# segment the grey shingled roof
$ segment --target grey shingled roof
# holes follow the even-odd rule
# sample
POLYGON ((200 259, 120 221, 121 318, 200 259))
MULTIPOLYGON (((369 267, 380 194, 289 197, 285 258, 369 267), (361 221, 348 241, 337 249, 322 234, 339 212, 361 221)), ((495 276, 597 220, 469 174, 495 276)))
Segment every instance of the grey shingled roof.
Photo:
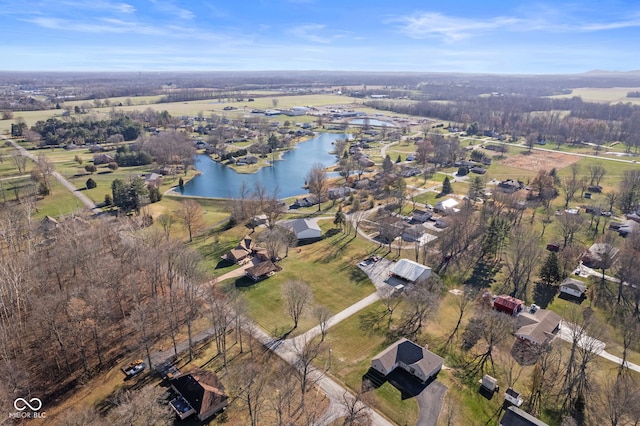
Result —
POLYGON ((399 362, 412 367, 420 369, 424 373, 425 377, 429 377, 442 368, 443 358, 431 352, 425 348, 405 338, 404 337, 377 355, 373 360, 379 360, 387 371, 399 362))

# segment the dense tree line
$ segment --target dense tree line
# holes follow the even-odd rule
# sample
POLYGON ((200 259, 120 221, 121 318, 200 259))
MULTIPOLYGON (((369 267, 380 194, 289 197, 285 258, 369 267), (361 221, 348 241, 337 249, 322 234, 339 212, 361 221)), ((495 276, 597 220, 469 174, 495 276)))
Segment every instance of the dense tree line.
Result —
POLYGON ((627 152, 640 149, 640 106, 619 103, 614 105, 585 102, 579 97, 564 99, 538 98, 519 96, 490 96, 467 98, 454 102, 436 102, 426 101, 415 103, 398 103, 391 101, 368 101, 367 105, 375 108, 413 115, 436 118, 454 123, 462 123, 466 128, 476 126, 477 131, 468 131, 471 135, 479 130, 486 129, 500 133, 509 133, 515 138, 526 135, 533 135, 537 141, 547 140, 557 144, 591 142, 598 147, 607 141, 620 141, 625 144, 627 152), (569 114, 562 115, 557 111, 569 111, 569 114))
POLYGON ((125 141, 132 141, 139 137, 142 131, 142 125, 128 117, 124 116, 120 116, 115 118, 106 120, 98 120, 91 118, 81 120, 73 117, 63 120, 56 118, 51 118, 44 121, 38 121, 31 129, 40 135, 43 145, 58 145, 71 144, 80 145, 105 143, 111 135, 121 135, 125 141))
POLYGON ((200 286, 203 280, 199 265, 200 257, 181 243, 169 239, 162 231, 151 229, 141 231, 131 220, 106 218, 89 222, 79 217, 67 218, 55 228, 42 227, 30 218, 30 210, 20 205, 0 211, 0 241, 2 253, 0 260, 0 331, 3 343, 0 358, 0 396, 9 405, 16 395, 36 395, 45 401, 67 391, 105 368, 110 368, 129 350, 142 350, 149 355, 151 346, 159 339, 168 336, 174 340, 182 324, 190 325, 199 313, 200 286))

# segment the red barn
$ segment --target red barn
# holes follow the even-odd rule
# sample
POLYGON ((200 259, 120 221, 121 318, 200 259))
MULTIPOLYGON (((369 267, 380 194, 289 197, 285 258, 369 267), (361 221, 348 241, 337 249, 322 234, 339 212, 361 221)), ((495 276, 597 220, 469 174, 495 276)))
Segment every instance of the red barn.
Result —
POLYGON ((523 301, 508 295, 502 295, 496 297, 493 302, 494 309, 500 312, 506 313, 510 315, 516 315, 522 311, 524 307, 524 303, 523 301))

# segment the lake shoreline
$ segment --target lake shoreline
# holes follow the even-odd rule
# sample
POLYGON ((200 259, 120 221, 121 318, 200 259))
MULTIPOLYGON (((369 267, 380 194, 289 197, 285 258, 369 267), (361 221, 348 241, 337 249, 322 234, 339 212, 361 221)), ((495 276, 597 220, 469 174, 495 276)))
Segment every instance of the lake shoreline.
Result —
POLYGON ((335 140, 351 137, 347 134, 319 132, 312 138, 297 142, 294 148, 279 153, 279 159, 253 172, 242 171, 218 161, 214 160, 208 155, 200 154, 196 157, 195 166, 200 173, 184 184, 182 192, 176 187, 168 191, 171 195, 180 196, 198 196, 208 198, 231 199, 238 197, 243 183, 251 192, 257 184, 263 185, 268 191, 277 194, 277 198, 287 198, 307 194, 307 191, 303 188, 306 174, 316 162, 328 167, 334 166, 338 160, 333 152, 335 140))

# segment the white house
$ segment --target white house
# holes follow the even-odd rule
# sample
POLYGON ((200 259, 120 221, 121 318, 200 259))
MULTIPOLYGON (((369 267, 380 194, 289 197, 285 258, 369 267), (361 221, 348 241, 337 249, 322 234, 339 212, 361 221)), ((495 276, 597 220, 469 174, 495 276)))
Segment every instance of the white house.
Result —
POLYGON ((300 240, 317 239, 321 238, 322 231, 316 222, 312 220, 308 219, 298 219, 290 222, 285 226, 289 227, 293 231, 299 241, 300 240))
POLYGON ((438 202, 434 207, 434 212, 442 214, 452 214, 458 212, 460 209, 456 207, 459 205, 459 201, 453 198, 449 198, 438 202))
POLYGON ((584 295, 587 289, 586 285, 581 281, 569 277, 562 282, 560 286, 560 292, 577 298, 582 298, 584 295))
POLYGON ((393 265, 389 272, 391 275, 409 282, 414 283, 418 281, 427 279, 431 274, 431 268, 413 261, 406 259, 401 259, 393 265))

